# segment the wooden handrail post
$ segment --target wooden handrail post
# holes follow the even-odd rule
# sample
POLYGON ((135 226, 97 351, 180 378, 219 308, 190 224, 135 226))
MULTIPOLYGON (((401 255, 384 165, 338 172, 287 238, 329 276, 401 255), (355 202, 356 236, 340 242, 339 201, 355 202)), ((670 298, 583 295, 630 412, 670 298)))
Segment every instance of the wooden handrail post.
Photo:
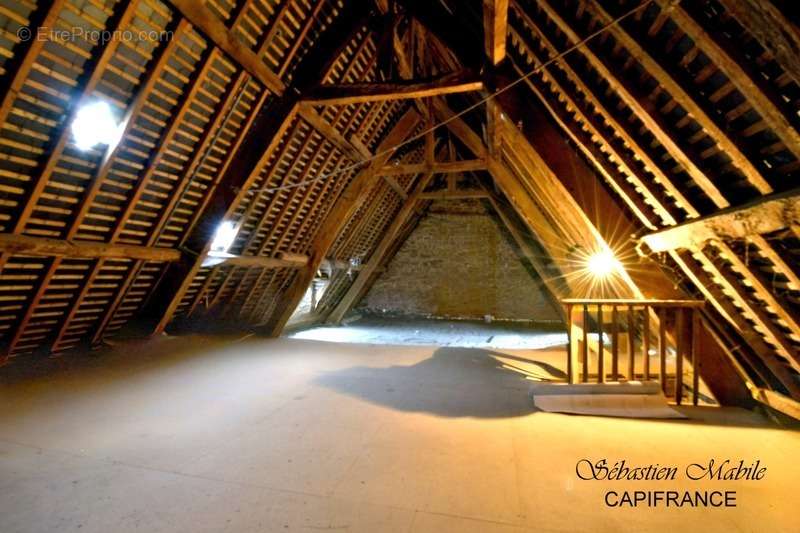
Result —
POLYGON ((619 377, 618 367, 619 353, 619 322, 618 309, 616 305, 612 305, 611 322, 611 353, 612 357, 611 362, 611 369, 612 381, 618 381, 619 377))
POLYGON ((688 386, 692 389, 691 400, 694 405, 699 403, 700 369, 700 334, 702 327, 703 300, 659 299, 566 298, 561 300, 567 312, 569 346, 567 368, 567 378, 570 383, 589 382, 590 366, 595 364, 589 360, 589 333, 592 328, 597 334, 597 366, 596 383, 643 380, 648 381, 657 379, 663 394, 678 405, 689 401, 688 386), (624 368, 620 368, 620 353, 622 345, 627 345, 627 360, 622 362, 624 368), (674 346, 675 364, 668 368, 667 354, 674 346), (610 368, 606 367, 606 332, 609 338, 610 368), (643 359, 641 370, 637 372, 636 358, 640 352, 643 359), (657 369, 652 366, 651 347, 658 358, 657 369), (684 369, 686 364, 691 364, 691 375, 684 380, 684 369), (590 324, 596 318, 596 327, 590 324), (674 376, 674 385, 668 381, 674 376))
POLYGON ((650 347, 650 307, 646 305, 644 308, 643 316, 642 335, 643 369, 643 381, 649 381, 650 377, 650 357, 649 353, 650 347))
POLYGON ((589 306, 584 304, 583 309, 582 325, 583 333, 583 344, 581 348, 582 370, 582 382, 588 382, 589 370, 588 347, 588 330, 590 321, 589 318, 589 306))
POLYGON ((576 327, 573 318, 573 307, 570 303, 565 305, 568 325, 567 334, 568 334, 567 355, 567 382, 571 384, 574 383, 574 362, 577 358, 577 341, 575 333, 576 327))
POLYGON ((674 394, 676 404, 680 405, 682 401, 683 389, 683 359, 685 355, 686 343, 686 310, 681 308, 677 310, 675 328, 676 347, 675 376, 674 394))
POLYGON ((699 352, 699 344, 701 323, 700 316, 700 312, 697 308, 692 311, 692 325, 691 332, 692 336, 691 347, 692 380, 692 402, 697 407, 699 398, 699 373, 700 369, 699 352))
POLYGON ((604 356, 603 327, 603 304, 597 304, 598 342, 598 370, 597 383, 605 383, 604 356))
POLYGON ((666 309, 660 307, 658 310, 659 322, 659 338, 658 340, 659 344, 658 348, 659 354, 659 378, 662 390, 666 395, 666 353, 667 345, 666 322, 666 309))
POLYGON ((635 379, 635 323, 634 308, 632 304, 628 308, 628 367, 627 378, 629 382, 635 379))

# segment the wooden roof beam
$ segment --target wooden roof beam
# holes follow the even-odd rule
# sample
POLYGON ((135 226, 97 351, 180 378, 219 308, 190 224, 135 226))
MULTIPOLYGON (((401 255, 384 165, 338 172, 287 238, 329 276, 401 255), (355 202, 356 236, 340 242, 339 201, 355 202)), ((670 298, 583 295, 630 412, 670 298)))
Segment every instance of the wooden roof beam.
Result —
POLYGON ((455 116, 456 114, 449 108, 444 100, 440 98, 435 98, 431 100, 434 113, 439 120, 447 121, 446 126, 478 159, 486 159, 488 152, 487 148, 480 136, 461 118, 455 116))
POLYGON ((384 166, 378 171, 378 175, 387 176, 392 176, 412 174, 417 174, 430 172, 437 173, 456 173, 486 170, 487 164, 485 159, 473 159, 469 160, 460 160, 444 162, 439 161, 435 161, 431 164, 426 162, 419 163, 392 164, 384 166))
POLYGON ((307 92, 302 98, 303 105, 347 105, 357 103, 424 98, 449 94, 478 91, 483 90, 483 82, 472 70, 462 70, 428 80, 406 80, 382 83, 363 83, 320 85, 307 92))
MULTIPOLYGON (((770 346, 763 342, 755 342, 760 339, 759 334, 751 328, 749 322, 742 320, 737 320, 739 311, 731 305, 728 298, 700 268, 695 271, 690 269, 690 264, 682 260, 679 256, 675 256, 679 264, 690 278, 714 305, 716 309, 744 335, 748 337, 750 346, 765 361, 769 362, 771 371, 780 378, 784 385, 791 384, 780 362, 772 362, 774 352, 770 346)), ((699 216, 697 210, 679 194, 675 194, 674 187, 666 173, 655 161, 645 157, 647 153, 631 134, 606 111, 596 98, 591 89, 583 84, 581 77, 572 70, 568 62, 562 62, 561 66, 576 85, 581 90, 585 93, 596 109, 600 110, 604 117, 632 148, 638 148, 637 156, 642 157, 651 172, 655 173, 668 188, 672 187, 672 193, 680 207, 684 209, 692 217, 699 216)), ((534 22, 523 11, 518 10, 519 14, 546 45, 552 55, 557 52, 534 22)), ((621 186, 615 185, 616 190, 630 204, 634 202, 637 191, 629 190, 624 179, 620 179, 621 186)), ((771 260, 780 268, 782 261, 775 261, 771 248, 756 240, 754 241, 761 248, 761 252, 771 260)), ((671 214, 657 202, 652 203, 669 224, 674 222, 671 214)), ((651 181, 645 176, 639 176, 639 182, 643 193, 653 195, 649 190, 651 181)), ((613 169, 605 173, 600 158, 590 158, 602 173, 609 179, 614 179, 613 169)), ((604 65, 587 49, 584 53, 590 61, 595 60, 594 66, 603 73, 604 65)), ((613 146, 606 133, 604 128, 600 127, 595 134, 609 146, 613 146)), ((711 261, 701 252, 697 252, 701 262, 708 265, 711 261)), ((629 174, 637 165, 623 166, 620 169, 629 174)), ((578 109, 568 98, 566 104, 567 108, 578 109)), ((745 309, 751 311, 752 306, 748 302, 744 302, 745 309)), ((609 148, 608 153, 620 158, 613 149, 609 148)), ((580 146, 585 142, 573 137, 576 143, 580 146)), ((559 86, 559 90, 565 95, 570 93, 559 86)), ((562 127, 566 128, 566 122, 572 123, 567 120, 561 123, 562 127)), ((569 37, 569 28, 562 27, 569 37)), ((552 76, 549 82, 558 84, 552 76)), ((555 109, 550 109, 551 113, 555 113, 555 109)), ((792 273, 787 270, 787 277, 792 273)), ((637 170, 632 177, 636 178, 637 170)), ((672 256, 677 253, 671 252, 672 256)), ((532 88, 536 87, 531 83, 532 88)))
MULTIPOLYGON (((612 24, 608 30, 627 50, 658 82, 671 96, 682 107, 706 130, 722 151, 730 157, 734 166, 738 168, 749 182, 760 192, 764 194, 772 192, 772 188, 759 171, 741 150, 712 118, 664 67, 642 47, 640 43, 620 24, 612 24)), ((614 19, 596 0, 588 0, 585 5, 590 13, 602 24, 611 24, 614 19)))
MULTIPOLYGON (((677 163, 679 163, 694 180, 700 188, 717 206, 726 207, 730 205, 716 186, 696 164, 690 156, 682 149, 665 129, 663 123, 658 116, 643 104, 643 95, 639 94, 634 87, 617 77, 612 67, 607 64, 587 46, 583 45, 579 50, 589 63, 604 79, 621 100, 625 103, 677 163)), ((583 40, 553 6, 551 0, 540 0, 539 5, 547 15, 567 38, 570 45, 574 45, 583 40)))
POLYGON ((669 15, 686 35, 690 37, 715 65, 719 67, 747 100, 751 103, 754 109, 763 119, 768 126, 795 156, 800 157, 800 134, 788 120, 777 104, 780 97, 762 81, 761 77, 747 67, 747 60, 741 53, 722 43, 719 39, 714 37, 702 26, 691 12, 669 0, 658 0, 660 7, 668 11, 669 15))
POLYGON ((0 94, 4 94, 0 108, 0 126, 5 122, 19 93, 22 89, 35 62, 48 39, 37 38, 39 28, 54 28, 66 0, 57 0, 49 4, 42 1, 29 16, 28 25, 33 37, 26 40, 21 40, 12 50, 12 56, 4 66, 6 72, 0 87, 0 94))
POLYGON ((427 192, 420 195, 420 200, 438 200, 442 201, 453 200, 478 199, 489 199, 490 195, 485 189, 471 188, 470 189, 444 190, 427 192))
MULTIPOLYGON (((196 260, 176 263, 176 267, 168 271, 153 289, 146 305, 141 314, 157 320, 153 332, 158 333, 164 331, 201 268, 203 258, 210 249, 210 240, 214 230, 220 222, 232 216, 275 150, 298 112, 298 101, 295 91, 287 91, 282 98, 269 98, 252 123, 246 136, 231 155, 231 164, 221 173, 213 190, 208 196, 202 210, 198 212, 192 226, 182 241, 183 245, 200 252, 196 260)), ((358 2, 347 5, 337 18, 317 40, 312 50, 307 54, 294 73, 293 80, 299 89, 319 83, 327 73, 343 48, 351 39, 363 20, 355 10, 358 2)), ((190 8, 194 6, 194 2, 181 0, 182 4, 190 8)))
POLYGON ((382 154, 356 175, 337 200, 335 204, 322 223, 312 246, 310 263, 296 277, 284 293, 279 306, 265 324, 267 333, 273 336, 279 335, 288 321, 318 270, 319 266, 342 229, 370 189, 374 178, 394 152, 389 150, 407 138, 419 123, 420 117, 413 109, 409 109, 399 120, 380 144, 376 152, 382 154))
POLYGON ((656 232, 644 236, 640 239, 654 252, 661 252, 679 249, 701 249, 710 240, 735 239, 743 239, 779 230, 790 226, 800 218, 800 189, 794 189, 789 192, 766 196, 747 204, 722 210, 712 215, 699 218, 656 232))
POLYGON ((378 267, 397 236, 404 225, 413 214, 425 188, 433 176, 431 172, 421 177, 414 189, 395 216, 375 249, 370 256, 369 260, 364 264, 357 277, 350 286, 341 300, 327 318, 327 321, 338 324, 354 304, 362 293, 368 282, 378 267))
POLYGON ((298 108, 298 114, 324 137, 333 144, 349 158, 354 162, 358 162, 370 159, 373 155, 363 144, 351 138, 348 138, 327 121, 311 107, 300 105, 298 108))
POLYGON ((508 22, 507 18, 509 0, 483 0, 484 40, 484 47, 486 55, 494 66, 498 64, 506 57, 506 42, 508 22))
POLYGON ((286 89, 285 85, 260 57, 238 39, 230 29, 202 3, 195 0, 170 0, 170 2, 180 13, 186 19, 209 39, 213 43, 221 49, 245 70, 252 75, 277 96, 283 95, 286 89))
POLYGON ((284 257, 280 255, 276 257, 258 256, 247 256, 224 254, 218 254, 211 252, 207 256, 203 264, 204 267, 232 266, 245 267, 247 268, 252 267, 268 269, 275 268, 301 268, 308 263, 308 257, 294 254, 284 257))
POLYGON ((719 0, 722 5, 752 34, 765 50, 769 52, 794 80, 800 83, 800 30, 773 2, 761 0, 719 0))
POLYGON ((181 252, 175 249, 119 244, 111 244, 91 241, 69 240, 54 239, 2 233, 0 237, 0 252, 15 255, 27 255, 57 257, 100 259, 128 259, 171 262, 180 260, 181 252))

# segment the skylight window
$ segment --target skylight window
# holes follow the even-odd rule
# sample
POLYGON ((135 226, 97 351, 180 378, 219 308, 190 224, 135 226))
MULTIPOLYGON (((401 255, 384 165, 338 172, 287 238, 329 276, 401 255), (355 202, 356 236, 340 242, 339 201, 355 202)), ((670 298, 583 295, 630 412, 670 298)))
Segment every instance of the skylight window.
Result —
POLYGON ((120 134, 120 127, 109 104, 103 101, 93 101, 80 107, 72 123, 71 128, 75 144, 80 150, 88 150, 99 145, 114 146, 118 141, 120 134))

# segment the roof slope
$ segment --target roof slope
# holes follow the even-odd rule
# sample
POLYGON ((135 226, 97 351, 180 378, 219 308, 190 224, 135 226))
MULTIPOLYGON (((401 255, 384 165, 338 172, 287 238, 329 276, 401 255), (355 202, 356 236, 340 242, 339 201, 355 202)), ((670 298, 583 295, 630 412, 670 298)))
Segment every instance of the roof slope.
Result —
POLYGON ((213 318, 279 333, 320 267, 360 261, 363 267, 356 278, 336 274, 319 319, 341 316, 374 279, 375 269, 400 243, 438 190, 457 190, 463 178, 507 212, 523 238, 541 247, 533 264, 554 296, 587 295, 579 257, 610 244, 630 263, 629 275, 604 292, 623 296, 702 295, 711 303, 708 314, 729 346, 748 345, 731 355, 757 384, 800 399, 800 285, 797 183, 800 161, 798 62, 798 24, 780 0, 712 0, 678 3, 665 0, 505 0, 420 2, 377 0, 210 0, 56 1, 35 3, 30 0, 0 10, 4 32, 0 62, 0 289, 0 332, 4 358, 43 351, 57 353, 85 344, 98 344, 133 320, 153 331, 213 318), (108 101, 121 121, 122 137, 115 146, 79 150, 69 128, 81 103, 98 98, 108 101), (214 233, 223 220, 238 230, 226 257, 208 260, 214 233), (24 38, 21 28, 83 28, 80 38, 24 38), (109 40, 87 30, 114 30, 109 40))

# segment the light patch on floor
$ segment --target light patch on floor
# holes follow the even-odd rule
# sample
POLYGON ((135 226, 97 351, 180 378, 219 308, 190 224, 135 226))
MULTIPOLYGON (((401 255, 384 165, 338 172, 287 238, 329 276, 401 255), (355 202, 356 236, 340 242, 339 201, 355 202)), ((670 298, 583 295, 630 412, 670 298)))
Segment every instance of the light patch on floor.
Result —
POLYGON ((551 362, 564 357, 561 349, 542 351, 327 343, 294 339, 248 339, 237 342, 207 337, 183 337, 123 346, 81 361, 62 359, 63 370, 21 377, 11 367, 0 373, 0 531, 7 533, 58 531, 103 532, 283 532, 324 530, 372 533, 512 533, 594 531, 796 531, 800 434, 775 427, 756 414, 737 409, 683 408, 689 421, 652 421, 574 416, 537 412, 528 398, 530 379, 560 373, 551 362), (683 465, 709 459, 758 460, 769 469, 763 481, 701 482, 582 481, 575 476, 576 461, 583 459, 683 465), (603 503, 605 491, 708 489, 737 490, 738 507, 727 509, 611 509, 603 503))
POLYGON ((546 327, 534 327, 519 323, 507 322, 484 323, 469 321, 458 321, 411 319, 392 319, 366 318, 341 326, 317 326, 293 332, 287 335, 290 338, 362 344, 382 344, 510 349, 539 349, 565 345, 568 339, 566 332, 560 331, 558 326, 546 327))

